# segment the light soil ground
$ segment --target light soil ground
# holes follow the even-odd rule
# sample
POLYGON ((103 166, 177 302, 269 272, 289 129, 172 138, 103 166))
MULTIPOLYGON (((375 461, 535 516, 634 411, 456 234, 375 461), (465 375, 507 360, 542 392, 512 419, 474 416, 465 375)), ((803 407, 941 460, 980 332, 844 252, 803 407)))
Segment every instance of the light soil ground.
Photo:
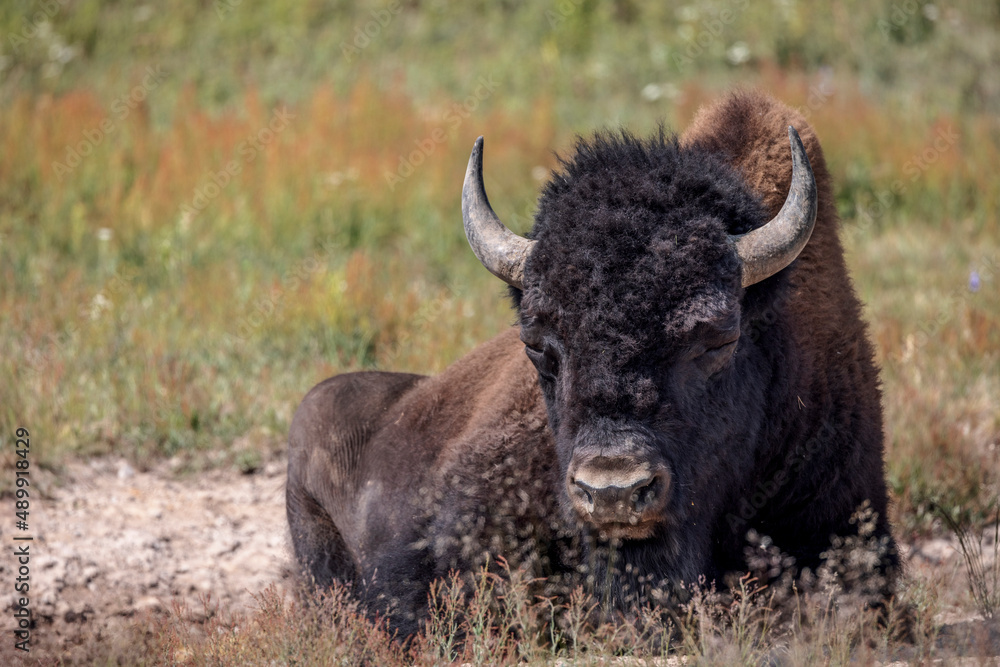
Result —
MULTIPOLYGON (((117 630, 141 613, 169 613, 177 603, 184 603, 194 622, 204 615, 206 606, 229 610, 254 610, 254 596, 273 582, 285 588, 290 560, 284 509, 285 465, 271 462, 253 476, 221 469, 189 477, 176 477, 167 466, 139 473, 123 462, 97 460, 69 464, 57 475, 33 472, 34 490, 43 489, 46 497, 31 499, 29 532, 35 539, 30 544, 30 602, 36 625, 32 633, 32 660, 43 656, 81 658, 75 649, 93 650, 94 639, 113 637, 117 630)), ((3 584, 0 656, 17 654, 12 645, 15 563, 10 553, 0 560, 0 580, 3 584)), ((4 551, 11 551, 13 518, 0 523, 4 551)))
MULTIPOLYGON (((190 476, 177 476, 166 463, 151 471, 136 471, 124 462, 102 459, 68 463, 58 474, 42 471, 34 475, 30 519, 30 533, 30 604, 35 621, 30 659, 46 662, 61 658, 70 662, 85 658, 103 638, 113 639, 123 627, 145 614, 171 613, 183 607, 191 623, 203 622, 207 608, 234 612, 255 610, 255 596, 273 583, 287 593, 291 585, 289 542, 284 510, 285 465, 274 461, 248 476, 233 470, 218 470, 190 476)), ((971 618, 960 556, 949 540, 935 539, 907 546, 911 576, 926 580, 949 595, 942 596, 941 623, 955 623, 971 618)), ((13 648, 15 560, 13 556, 13 508, 0 524, 0 541, 6 554, 0 560, 0 605, 0 663, 10 664, 4 656, 24 657, 13 648)), ((13 500, 6 497, 1 503, 12 506, 13 500)))

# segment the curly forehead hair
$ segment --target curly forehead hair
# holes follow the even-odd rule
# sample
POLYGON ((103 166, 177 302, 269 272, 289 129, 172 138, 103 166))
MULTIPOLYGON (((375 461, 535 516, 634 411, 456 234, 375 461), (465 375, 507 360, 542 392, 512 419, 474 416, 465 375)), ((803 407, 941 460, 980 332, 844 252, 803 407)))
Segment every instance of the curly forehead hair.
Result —
POLYGON ((698 147, 683 147, 661 127, 658 135, 643 141, 624 131, 599 133, 589 139, 578 139, 573 157, 561 160, 561 168, 542 191, 535 225, 529 236, 538 242, 526 266, 525 289, 541 293, 514 296, 519 308, 529 304, 571 320, 598 318, 600 322, 571 321, 567 324, 616 337, 637 335, 639 328, 647 328, 653 340, 670 331, 671 321, 683 328, 685 318, 698 317, 699 302, 713 292, 736 294, 739 287, 740 262, 727 242, 727 234, 739 234, 762 225, 769 219, 760 199, 747 188, 740 176, 716 154, 698 147))

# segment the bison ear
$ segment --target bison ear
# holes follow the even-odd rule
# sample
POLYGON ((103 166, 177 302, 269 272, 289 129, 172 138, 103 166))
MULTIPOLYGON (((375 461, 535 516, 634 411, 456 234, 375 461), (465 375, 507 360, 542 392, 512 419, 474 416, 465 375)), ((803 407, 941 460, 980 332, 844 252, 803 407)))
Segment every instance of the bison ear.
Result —
POLYGON ((518 236, 505 227, 493 210, 486 195, 482 172, 483 150, 483 137, 478 137, 470 157, 463 187, 462 200, 463 223, 468 241, 476 256, 490 272, 513 287, 519 289, 523 288, 524 265, 535 241, 518 236))

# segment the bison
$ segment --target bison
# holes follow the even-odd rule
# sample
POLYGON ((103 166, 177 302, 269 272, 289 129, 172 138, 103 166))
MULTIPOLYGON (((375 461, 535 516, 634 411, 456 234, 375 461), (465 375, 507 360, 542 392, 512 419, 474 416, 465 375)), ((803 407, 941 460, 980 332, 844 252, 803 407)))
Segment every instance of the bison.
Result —
POLYGON ((461 207, 468 241, 484 267, 508 284, 518 323, 433 377, 391 372, 353 372, 325 380, 309 391, 294 416, 289 435, 287 514, 297 565, 315 587, 346 583, 371 612, 386 616, 404 635, 419 629, 431 582, 454 570, 470 572, 500 557, 557 587, 584 585, 611 610, 626 611, 641 603, 664 603, 690 582, 719 580, 748 569, 748 535, 764 535, 802 568, 821 566, 834 537, 859 533, 852 516, 867 505, 871 537, 881 543, 884 568, 895 568, 897 556, 887 520, 879 375, 859 305, 845 266, 830 180, 818 139, 801 114, 762 94, 743 90, 703 109, 680 138, 663 131, 644 141, 623 130, 582 139, 541 192, 533 228, 526 239, 508 231, 491 208, 483 186, 483 138, 476 141, 465 177, 461 207))

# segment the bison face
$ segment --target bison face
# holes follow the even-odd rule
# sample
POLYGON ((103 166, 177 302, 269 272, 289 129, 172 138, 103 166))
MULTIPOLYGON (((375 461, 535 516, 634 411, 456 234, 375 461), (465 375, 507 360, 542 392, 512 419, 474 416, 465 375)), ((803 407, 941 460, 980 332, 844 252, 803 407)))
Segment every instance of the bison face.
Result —
MULTIPOLYGON (((644 143, 626 134, 584 140, 543 191, 534 227, 527 240, 507 231, 491 209, 483 189, 481 139, 472 153, 463 194, 463 213, 469 242, 485 266, 512 286, 527 355, 536 368, 556 443, 563 483, 558 491, 566 512, 585 529, 601 537, 634 541, 672 538, 717 516, 725 491, 749 465, 752 454, 745 445, 761 427, 760 397, 768 377, 753 344, 740 336, 746 288, 773 275, 789 264, 809 239, 816 213, 815 183, 799 138, 790 128, 794 169, 789 196, 779 215, 769 222, 758 198, 719 157, 662 136, 644 143)), ((692 546, 674 539, 674 551, 692 546)))
MULTIPOLYGON (((651 537, 689 519, 692 493, 705 497, 692 482, 699 468, 712 467, 706 460, 743 437, 729 414, 734 391, 750 402, 749 388, 738 383, 740 336, 740 287, 737 266, 723 238, 714 262, 715 274, 729 274, 728 286, 715 279, 678 295, 677 285, 695 285, 703 275, 677 258, 684 250, 674 247, 670 260, 655 241, 645 252, 631 255, 632 268, 619 272, 622 280, 598 285, 589 283, 587 277, 605 274, 608 267, 589 266, 578 272, 578 264, 563 264, 562 246, 549 253, 547 236, 541 236, 526 269, 524 290, 520 301, 521 335, 527 356, 535 366, 555 438, 563 482, 560 493, 567 512, 601 537, 638 540, 651 537)), ((623 249, 610 242, 596 263, 601 264, 623 249)))

